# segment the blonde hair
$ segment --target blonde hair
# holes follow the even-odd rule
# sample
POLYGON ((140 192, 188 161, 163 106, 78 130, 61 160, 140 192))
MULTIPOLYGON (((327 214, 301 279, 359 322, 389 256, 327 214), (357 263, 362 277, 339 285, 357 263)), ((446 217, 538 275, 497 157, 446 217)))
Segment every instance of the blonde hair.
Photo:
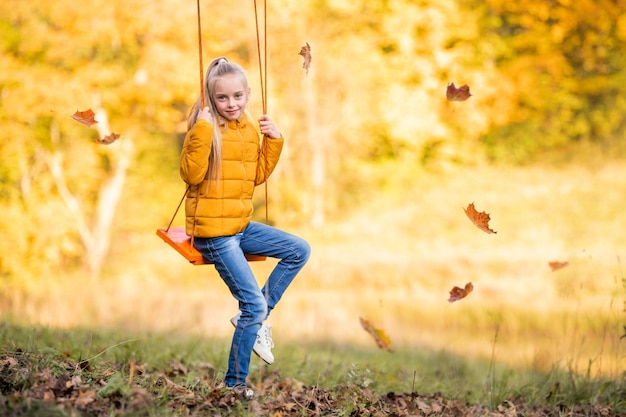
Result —
MULTIPOLYGON (((219 57, 212 60, 207 69, 204 81, 204 102, 206 107, 208 107, 213 118, 213 126, 214 130, 212 142, 211 152, 209 156, 209 166, 208 177, 208 181, 218 183, 221 171, 222 149, 222 143, 221 136, 222 130, 226 128, 226 120, 219 114, 214 98, 214 94, 216 82, 225 75, 234 74, 240 77, 244 89, 248 92, 248 81, 245 72, 241 66, 235 63, 229 62, 225 57, 219 57)), ((200 96, 190 110, 187 123, 188 130, 192 128, 195 124, 202 105, 202 99, 200 96)))

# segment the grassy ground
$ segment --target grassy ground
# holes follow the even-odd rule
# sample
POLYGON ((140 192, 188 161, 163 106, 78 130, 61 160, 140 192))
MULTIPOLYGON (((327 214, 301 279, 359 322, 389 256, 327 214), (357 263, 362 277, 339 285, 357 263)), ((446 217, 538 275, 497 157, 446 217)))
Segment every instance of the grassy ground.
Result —
POLYGON ((515 415, 618 415, 626 411, 624 381, 584 377, 555 369, 545 373, 499 365, 493 362, 465 358, 443 351, 401 349, 391 354, 367 348, 326 343, 285 343, 275 349, 276 364, 268 367, 255 357, 251 365, 250 385, 257 392, 254 402, 241 403, 219 388, 227 355, 228 340, 197 337, 177 333, 136 335, 114 331, 74 329, 68 331, 4 324, 1 328, 0 364, 3 370, 0 380, 0 412, 13 416, 66 415, 135 415, 139 416, 220 415, 226 416, 289 415, 399 415, 394 413, 418 409, 425 415, 484 415, 489 412, 494 416, 515 415), (391 401, 400 398, 407 401, 391 401))
MULTIPOLYGON (((329 386, 352 375, 361 379, 369 375, 383 389, 405 392, 426 390, 486 402, 517 392, 528 398, 544 398, 551 385, 564 375, 561 386, 572 388, 564 395, 579 396, 578 386, 596 387, 587 395, 590 402, 599 391, 594 381, 624 382, 626 339, 621 338, 625 331, 626 266, 622 264, 626 251, 626 167, 616 163, 592 167, 538 168, 450 168, 417 176, 393 167, 386 169, 380 185, 384 193, 365 192, 366 200, 344 216, 335 215, 320 229, 290 229, 310 240, 314 256, 271 317, 278 354, 298 366, 279 368, 282 375, 329 386), (359 317, 366 317, 390 336, 395 353, 378 350, 370 336, 359 326, 359 317), (490 225, 498 234, 486 234, 473 225, 462 210, 474 201, 477 210, 491 213, 490 225), (448 303, 448 290, 472 281, 475 291, 459 302, 448 303), (554 261, 568 262, 568 267, 552 272, 547 263, 554 261)), ((135 335, 158 334, 148 344, 161 346, 161 338, 198 337, 198 342, 162 349, 164 364, 191 350, 223 371, 231 328, 228 320, 236 311, 236 305, 212 267, 191 267, 154 235, 154 229, 123 238, 114 251, 108 274, 96 283, 73 276, 54 276, 49 280, 5 291, 0 307, 4 317, 20 317, 20 324, 52 326, 58 329, 90 329, 84 333, 97 335, 104 328, 135 335)), ((103 340, 82 355, 91 355, 120 341, 103 336, 103 340)), ((272 268, 272 261, 252 264, 260 280, 272 268)), ((109 352, 125 352, 143 341, 126 344, 109 352)))

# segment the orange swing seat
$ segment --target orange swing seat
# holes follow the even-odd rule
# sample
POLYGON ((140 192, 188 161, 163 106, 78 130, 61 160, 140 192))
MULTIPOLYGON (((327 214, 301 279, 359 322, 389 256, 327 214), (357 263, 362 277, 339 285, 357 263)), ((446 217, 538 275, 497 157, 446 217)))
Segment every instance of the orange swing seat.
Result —
MULTIPOLYGON (((192 264, 197 266, 201 265, 212 264, 214 263, 203 257, 201 253, 196 248, 191 245, 191 238, 186 233, 185 228, 159 228, 157 231, 157 235, 189 261, 192 264)), ((246 259, 249 261, 262 261, 267 260, 265 256, 245 254, 246 259)))

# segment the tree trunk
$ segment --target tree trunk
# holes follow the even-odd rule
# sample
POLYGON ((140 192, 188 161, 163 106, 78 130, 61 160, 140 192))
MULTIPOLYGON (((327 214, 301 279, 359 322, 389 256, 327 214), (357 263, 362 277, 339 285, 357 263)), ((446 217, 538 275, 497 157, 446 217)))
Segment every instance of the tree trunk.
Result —
MULTIPOLYGON (((96 279, 100 276, 102 268, 110 247, 111 232, 115 211, 121 197, 126 178, 127 171, 133 158, 133 145, 131 140, 126 137, 110 145, 93 145, 95 146, 110 146, 112 166, 111 173, 104 180, 99 188, 95 204, 96 208, 92 219, 88 219, 85 208, 81 205, 80 200, 68 188, 62 163, 63 155, 57 151, 46 154, 46 162, 54 179, 57 190, 74 218, 85 253, 83 258, 85 266, 92 278, 96 279)), ((106 114, 103 110, 99 110, 96 115, 98 131, 101 139, 110 133, 106 114)))

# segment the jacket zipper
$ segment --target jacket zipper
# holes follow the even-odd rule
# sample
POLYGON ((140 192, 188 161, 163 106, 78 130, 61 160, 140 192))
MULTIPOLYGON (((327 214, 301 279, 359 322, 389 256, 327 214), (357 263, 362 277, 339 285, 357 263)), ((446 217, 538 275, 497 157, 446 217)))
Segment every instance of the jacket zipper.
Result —
POLYGON ((241 139, 241 146, 242 150, 241 157, 241 162, 242 176, 243 180, 240 185, 240 198, 241 212, 244 213, 245 205, 243 201, 243 190, 246 179, 247 181, 245 166, 245 138, 242 132, 241 133, 241 128, 239 120, 236 121, 237 126, 237 130, 241 139))

